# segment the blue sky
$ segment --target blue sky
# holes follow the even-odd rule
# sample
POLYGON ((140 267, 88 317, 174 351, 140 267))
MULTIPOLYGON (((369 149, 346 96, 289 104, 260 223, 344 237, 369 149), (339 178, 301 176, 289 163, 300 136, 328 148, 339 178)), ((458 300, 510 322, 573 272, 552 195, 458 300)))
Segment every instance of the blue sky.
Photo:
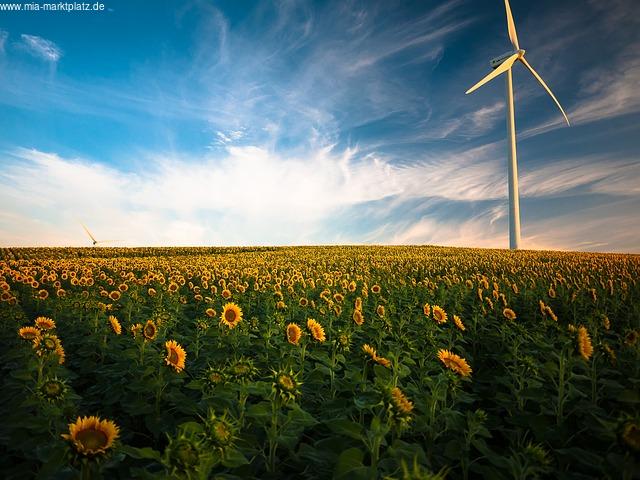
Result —
MULTIPOLYGON (((508 247, 504 80, 500 77, 469 96, 463 92, 489 72, 488 59, 510 50, 503 3, 499 0, 399 1, 107 1, 103 12, 0 12, 0 245, 86 245, 88 240, 79 223, 84 222, 98 239, 120 240, 115 245, 213 245, 370 243, 508 247)), ((563 105, 573 125, 566 128, 557 107, 521 65, 514 68, 523 244, 524 248, 640 252, 640 12, 634 0, 511 1, 522 49, 563 105)))

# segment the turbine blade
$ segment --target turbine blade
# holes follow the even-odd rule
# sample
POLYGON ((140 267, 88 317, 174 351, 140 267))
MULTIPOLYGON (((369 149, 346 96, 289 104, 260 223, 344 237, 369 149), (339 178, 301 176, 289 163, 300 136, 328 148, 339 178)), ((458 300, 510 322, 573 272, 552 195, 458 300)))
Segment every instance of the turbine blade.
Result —
POLYGON ((96 240, 83 223, 81 223, 82 226, 86 232, 92 240, 92 241, 97 242, 96 240))
POLYGON ((567 124, 567 125, 571 125, 566 114, 561 105, 550 89, 540 76, 526 60, 524 57, 520 58, 522 62, 529 70, 551 97, 554 101, 560 110, 567 124))
POLYGON ((515 53, 506 60, 499 66, 468 90, 467 89, 466 94, 471 93, 483 85, 499 75, 507 71, 514 63, 520 54, 519 53, 515 53))
POLYGON ((515 25, 510 6, 509 0, 505 0, 505 4, 507 20, 509 37, 513 46, 516 51, 520 49, 516 31, 515 25))

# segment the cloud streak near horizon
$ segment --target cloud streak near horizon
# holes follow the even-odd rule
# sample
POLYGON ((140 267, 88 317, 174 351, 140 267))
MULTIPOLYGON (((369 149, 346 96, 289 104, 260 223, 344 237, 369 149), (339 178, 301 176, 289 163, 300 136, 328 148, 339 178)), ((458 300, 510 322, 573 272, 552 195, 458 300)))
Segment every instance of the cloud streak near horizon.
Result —
MULTIPOLYGON (((154 21, 134 32, 115 34, 138 13, 132 5, 117 7, 110 17, 92 17, 83 34, 61 25, 38 29, 23 18, 0 24, 0 201, 0 245, 85 244, 79 221, 86 222, 98 237, 123 239, 123 245, 214 245, 348 243, 431 243, 466 246, 504 247, 508 244, 504 84, 501 78, 466 97, 464 91, 488 72, 487 60, 508 48, 502 9, 484 9, 467 0, 415 4, 376 2, 256 2, 242 11, 194 1, 173 10, 157 9, 154 21)), ((548 1, 533 7, 513 1, 518 32, 529 59, 559 97, 574 126, 566 129, 552 101, 521 69, 515 72, 524 247, 639 252, 640 142, 640 105, 634 92, 640 79, 639 34, 626 12, 631 4, 618 0, 605 8, 592 1, 577 13, 548 1)))

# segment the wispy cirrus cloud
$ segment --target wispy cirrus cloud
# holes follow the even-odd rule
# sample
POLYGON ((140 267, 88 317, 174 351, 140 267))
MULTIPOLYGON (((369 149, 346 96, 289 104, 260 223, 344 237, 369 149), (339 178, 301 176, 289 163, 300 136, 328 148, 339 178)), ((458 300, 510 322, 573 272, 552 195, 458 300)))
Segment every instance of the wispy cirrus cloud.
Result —
MULTIPOLYGON (((58 244, 82 244, 84 240, 77 219, 83 219, 101 239, 119 238, 127 245, 162 244, 285 244, 347 241, 351 242, 412 243, 428 242, 451 245, 506 246, 506 177, 500 161, 490 161, 497 145, 491 144, 459 158, 437 163, 430 161, 403 168, 371 155, 360 155, 357 150, 318 150, 312 158, 284 157, 256 147, 228 147, 224 156, 211 155, 196 161, 185 157, 151 156, 146 162, 154 167, 142 173, 126 172, 83 159, 68 159, 41 151, 18 149, 4 159, 6 166, 0 176, 0 200, 5 206, 0 231, 0 244, 31 244, 41 237, 58 244), (57 228, 59 232, 54 242, 50 232, 57 228), (457 214, 447 214, 453 207, 457 214)), ((595 158, 586 164, 561 161, 537 172, 525 174, 522 182, 523 204, 563 196, 594 192, 637 203, 637 196, 627 190, 634 179, 640 179, 640 163, 619 161, 614 168, 606 168, 595 158)), ((561 248, 576 248, 575 238, 565 232, 565 241, 553 243, 561 248)), ((624 228, 621 215, 616 213, 617 228, 624 228)), ((567 222, 565 229, 575 228, 575 223, 567 222)), ((627 223, 631 209, 625 212, 627 223)))
POLYGON ((52 41, 35 35, 25 34, 21 34, 22 45, 33 55, 51 63, 57 63, 63 54, 62 50, 52 41))

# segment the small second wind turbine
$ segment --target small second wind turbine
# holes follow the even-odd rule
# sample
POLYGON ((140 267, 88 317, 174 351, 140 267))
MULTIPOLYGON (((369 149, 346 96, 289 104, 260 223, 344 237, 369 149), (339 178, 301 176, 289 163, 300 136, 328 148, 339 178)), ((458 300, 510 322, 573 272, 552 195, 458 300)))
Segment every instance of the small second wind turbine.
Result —
POLYGON ((467 91, 467 95, 506 71, 507 122, 509 158, 508 167, 509 193, 509 205, 510 249, 518 249, 520 245, 520 221, 516 145, 514 105, 512 78, 512 67, 518 60, 527 68, 556 103, 569 126, 569 120, 560 103, 540 76, 527 61, 524 56, 526 50, 520 49, 514 21, 508 0, 504 0, 506 10, 508 33, 514 50, 491 60, 490 65, 494 70, 467 91))
POLYGON ((111 243, 119 241, 120 240, 103 240, 99 241, 95 239, 95 238, 84 224, 81 223, 81 224, 85 231, 91 239, 92 240, 92 244, 93 246, 97 246, 99 244, 107 243, 111 243))

